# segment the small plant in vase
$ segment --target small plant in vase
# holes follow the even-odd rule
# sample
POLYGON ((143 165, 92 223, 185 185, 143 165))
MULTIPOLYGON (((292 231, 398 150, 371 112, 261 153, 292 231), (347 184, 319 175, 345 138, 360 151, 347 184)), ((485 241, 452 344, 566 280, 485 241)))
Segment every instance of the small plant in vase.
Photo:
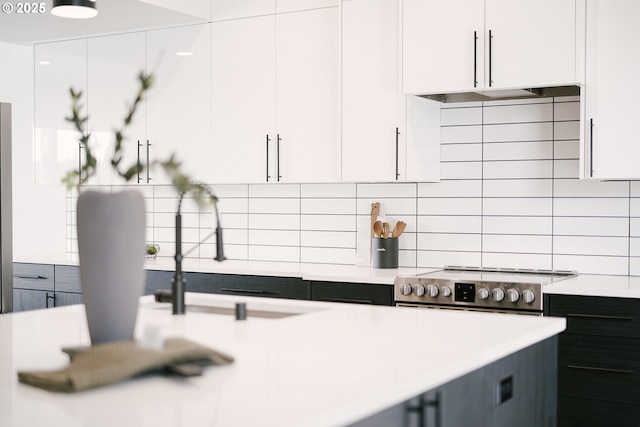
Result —
MULTIPOLYGON (((80 142, 84 149, 84 160, 79 168, 68 172, 62 180, 69 189, 75 188, 78 192, 77 213, 77 228, 81 283, 92 344, 132 338, 137 314, 138 299, 142 295, 145 283, 144 258, 149 252, 149 246, 145 244, 145 205, 143 196, 138 190, 130 189, 112 193, 82 188, 101 166, 93 153, 90 133, 84 131, 89 117, 82 114, 82 92, 70 88, 72 110, 70 116, 66 118, 80 134, 80 142)), ((216 203, 218 199, 206 184, 194 181, 182 171, 180 162, 172 154, 167 160, 151 162, 147 167, 161 167, 168 176, 179 197, 176 216, 176 272, 172 285, 174 304, 174 314, 184 314, 184 290, 185 282, 182 276, 181 225, 181 205, 185 195, 190 194, 201 207, 207 204, 214 206, 217 223, 216 233, 218 250, 216 260, 221 261, 225 259, 222 249, 222 231, 220 227, 216 203)), ((145 166, 138 160, 129 166, 123 163, 126 132, 147 92, 153 86, 153 76, 141 72, 138 77, 139 87, 120 128, 114 131, 114 143, 109 165, 126 184, 145 170, 145 166)))

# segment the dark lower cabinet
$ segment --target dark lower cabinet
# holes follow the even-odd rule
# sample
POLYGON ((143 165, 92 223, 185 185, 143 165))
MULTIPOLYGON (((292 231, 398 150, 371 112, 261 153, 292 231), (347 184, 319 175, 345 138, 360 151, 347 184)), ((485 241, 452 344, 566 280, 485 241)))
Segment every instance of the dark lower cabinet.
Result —
POLYGON ((311 291, 311 299, 317 301, 343 302, 352 303, 382 305, 394 305, 393 289, 392 285, 356 283, 315 281, 310 281, 311 291))
POLYGON ((620 298, 562 295, 545 295, 545 315, 567 318, 567 329, 559 336, 558 379, 558 427, 588 427, 633 426, 640 425, 640 300, 620 298))
POLYGON ((82 303, 82 299, 79 276, 79 266, 66 266, 43 264, 13 263, 13 311, 15 312, 64 306, 82 303))
POLYGON ((484 427, 555 427, 557 409, 556 380, 557 336, 524 349, 495 362, 409 400, 351 425, 350 427, 484 427))
MULTIPOLYGON (((186 283, 186 292, 192 292, 244 296, 253 296, 275 298, 284 298, 310 300, 310 288, 308 282, 296 277, 280 277, 208 273, 185 272, 184 276, 186 283)), ((163 289, 170 290, 174 272, 148 270, 147 274, 145 294, 152 294, 156 291, 163 289)))

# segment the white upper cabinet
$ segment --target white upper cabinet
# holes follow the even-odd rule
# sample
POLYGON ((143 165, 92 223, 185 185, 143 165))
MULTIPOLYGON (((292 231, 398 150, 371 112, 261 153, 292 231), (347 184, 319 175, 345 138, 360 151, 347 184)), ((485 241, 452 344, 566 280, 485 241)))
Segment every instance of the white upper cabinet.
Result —
POLYGON ((492 35, 485 43, 486 54, 485 67, 485 87, 496 88, 539 87, 558 85, 572 85, 577 82, 576 69, 576 0, 531 0, 525 1, 503 0, 485 0, 486 8, 485 36, 492 35))
POLYGON ((276 0, 212 0, 212 20, 216 21, 262 16, 276 13, 276 0))
POLYGON ((583 100, 585 112, 584 118, 583 177, 603 179, 640 179, 640 140, 636 125, 640 116, 640 87, 637 83, 640 72, 640 56, 636 55, 637 43, 640 38, 640 2, 633 0, 586 0, 586 84, 583 100))
POLYGON ((275 180, 275 15, 212 23, 212 101, 213 183, 257 183, 275 180))
POLYGON ((213 23, 212 61, 213 151, 213 183, 293 182, 340 181, 340 24, 338 7, 217 22, 213 23))
MULTIPOLYGON (((144 31, 111 36, 88 38, 88 104, 89 120, 88 125, 92 138, 90 142, 98 160, 98 169, 95 184, 123 184, 124 182, 115 175, 110 167, 111 155, 115 143, 114 130, 123 128, 123 123, 134 100, 139 87, 137 76, 145 70, 145 49, 146 37, 144 31)), ((146 105, 143 100, 139 105, 133 120, 124 132, 123 150, 124 154, 119 167, 121 171, 135 165, 138 160, 144 162, 144 147, 147 141, 146 128, 146 105)), ((132 183, 136 182, 138 177, 135 177, 132 183)))
POLYGON ((568 85, 576 84, 576 0, 450 0, 445 2, 432 0, 403 0, 403 92, 409 94, 429 94, 568 85))
POLYGON ((483 86, 484 78, 483 70, 484 44, 484 0, 449 0, 445 1, 423 0, 403 0, 402 39, 402 48, 403 92, 408 94, 443 93, 476 90, 483 86))
POLYGON ((400 66, 398 58, 400 50, 399 31, 399 9, 397 0, 352 0, 342 4, 342 79, 342 180, 351 182, 364 181, 395 181, 405 178, 405 165, 401 163, 401 155, 405 150, 405 97, 399 91, 399 74, 400 66))
MULTIPOLYGON (((146 60, 149 73, 154 75, 154 83, 147 96, 147 140, 149 145, 144 147, 150 162, 167 160, 173 153, 182 164, 184 172, 196 181, 211 182, 211 108, 210 104, 211 82, 211 24, 200 24, 152 31, 147 32, 146 60)), ((169 178, 157 166, 142 177, 144 182, 152 184, 170 184, 169 178)))
POLYGON ((34 46, 35 124, 34 143, 36 183, 51 185, 60 185, 62 179, 67 172, 79 167, 80 136, 73 124, 65 120, 71 113, 70 87, 83 92, 82 114, 86 114, 87 70, 87 40, 72 40, 62 42, 38 44, 34 46))
POLYGON ((276 180, 287 182, 332 182, 340 180, 340 17, 338 8, 326 8, 314 10, 276 15, 276 180))

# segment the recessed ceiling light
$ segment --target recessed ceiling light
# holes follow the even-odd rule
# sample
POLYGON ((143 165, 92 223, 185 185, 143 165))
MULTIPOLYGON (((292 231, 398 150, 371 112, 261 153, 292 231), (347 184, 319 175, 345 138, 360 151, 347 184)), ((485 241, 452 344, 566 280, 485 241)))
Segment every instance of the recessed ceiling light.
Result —
POLYGON ((192 56, 193 54, 192 52, 184 51, 180 51, 182 52, 177 52, 176 55, 181 56, 192 56))
POLYGON ((95 0, 54 0, 51 12, 53 15, 66 18, 81 19, 91 18, 95 17, 98 13, 95 0))
POLYGON ((50 61, 48 61, 42 60, 44 61, 39 61, 39 64, 42 65, 50 65, 50 61))

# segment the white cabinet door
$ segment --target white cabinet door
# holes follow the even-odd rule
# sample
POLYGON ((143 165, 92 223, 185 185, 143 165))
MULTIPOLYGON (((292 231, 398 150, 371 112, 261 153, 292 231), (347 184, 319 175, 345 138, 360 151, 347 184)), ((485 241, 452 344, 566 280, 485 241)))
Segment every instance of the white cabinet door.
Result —
MULTIPOLYGON (((151 163, 168 159, 173 153, 182 164, 184 172, 194 179, 203 182, 211 182, 211 110, 210 106, 211 80, 211 44, 210 23, 151 31, 147 32, 146 57, 148 72, 154 75, 154 85, 148 93, 147 100, 147 130, 148 152, 151 163)), ((156 166, 143 176, 143 182, 153 184, 170 184, 169 178, 156 166)))
POLYGON ((279 181, 294 182, 328 182, 340 180, 340 21, 339 7, 276 15, 276 134, 277 160, 276 173, 279 181))
POLYGON ((276 0, 212 0, 212 20, 217 21, 260 16, 274 14, 276 11, 276 0))
POLYGON ((40 184, 60 185, 63 177, 66 173, 79 167, 79 135, 72 124, 64 119, 71 115, 71 105, 70 88, 83 91, 84 98, 82 111, 86 114, 87 70, 86 54, 87 50, 86 40, 73 40, 60 42, 39 44, 34 46, 34 54, 35 130, 34 134, 35 146, 35 164, 36 182, 40 184))
POLYGON ((485 50, 486 54, 485 87, 498 88, 539 87, 558 85, 570 85, 576 83, 576 7, 575 0, 528 0, 524 1, 502 0, 485 0, 486 6, 485 50))
POLYGON ((257 183, 275 180, 275 15, 212 23, 212 85, 213 183, 257 183))
POLYGON ((343 3, 342 12, 342 180, 351 182, 374 181, 393 181, 406 179, 406 165, 400 161, 401 153, 405 151, 405 98, 399 91, 399 9, 397 0, 353 0, 343 3))
POLYGON ((407 94, 442 93, 470 91, 483 87, 484 78, 483 74, 484 38, 484 2, 480 0, 449 0, 445 1, 427 0, 403 0, 403 9, 402 39, 403 47, 403 92, 407 94))
POLYGON ((481 91, 485 90, 573 85, 577 83, 576 66, 576 0, 454 0, 450 1, 422 0, 403 0, 403 92, 407 94, 433 94, 481 91))
MULTIPOLYGON (((88 38, 88 94, 89 128, 99 164, 95 184, 124 184, 123 180, 113 174, 110 164, 111 156, 115 142, 114 129, 121 129, 139 88, 138 74, 146 71, 145 58, 146 35, 142 32, 88 38)), ((131 123, 124 132, 123 157, 119 168, 122 172, 135 165, 138 160, 145 162, 145 148, 147 140, 146 127, 146 106, 144 101, 139 104, 138 109, 131 123)), ((129 183, 142 182, 143 176, 141 175, 133 178, 129 183)))
POLYGON ((587 18, 586 31, 586 83, 584 100, 585 114, 584 120, 585 130, 584 162, 585 170, 584 176, 602 179, 633 179, 640 178, 640 140, 637 129, 637 123, 640 116, 640 87, 637 83, 640 72, 640 57, 636 53, 637 48, 636 44, 640 37, 640 3, 634 0, 588 0, 586 8, 587 18))

